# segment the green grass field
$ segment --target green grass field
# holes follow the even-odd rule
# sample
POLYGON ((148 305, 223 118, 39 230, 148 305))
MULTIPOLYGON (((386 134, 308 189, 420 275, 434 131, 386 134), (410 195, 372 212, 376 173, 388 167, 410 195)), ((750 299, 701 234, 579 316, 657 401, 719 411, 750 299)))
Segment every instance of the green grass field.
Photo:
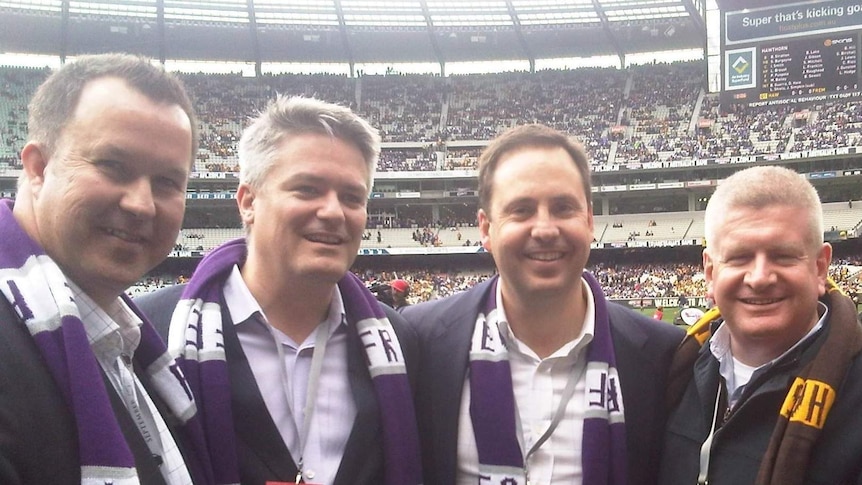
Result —
MULTIPOLYGON (((668 323, 672 324, 677 315, 679 309, 676 307, 664 307, 663 311, 664 311, 662 320, 668 323)), ((655 307, 646 307, 640 310, 636 309, 634 311, 638 311, 651 319, 655 311, 655 307)))

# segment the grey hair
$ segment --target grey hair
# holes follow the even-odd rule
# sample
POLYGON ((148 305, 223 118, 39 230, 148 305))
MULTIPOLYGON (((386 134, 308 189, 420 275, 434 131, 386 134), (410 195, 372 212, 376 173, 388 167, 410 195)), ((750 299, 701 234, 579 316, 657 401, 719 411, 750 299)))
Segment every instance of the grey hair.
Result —
POLYGON ((277 159, 281 143, 287 137, 305 134, 318 134, 327 135, 353 144, 360 150, 368 168, 367 188, 371 190, 380 150, 380 136, 377 130, 350 109, 346 107, 312 98, 300 97, 287 97, 279 95, 276 99, 272 100, 244 131, 239 142, 238 149, 240 172, 240 183, 244 183, 254 188, 259 188, 277 159))
POLYGON ((708 202, 704 218, 707 249, 717 239, 727 211, 736 208, 746 208, 759 209, 776 206, 799 208, 801 217, 807 218, 808 237, 812 246, 823 243, 823 218, 821 201, 815 188, 800 174, 790 169, 778 166, 756 166, 735 172, 720 184, 708 202))

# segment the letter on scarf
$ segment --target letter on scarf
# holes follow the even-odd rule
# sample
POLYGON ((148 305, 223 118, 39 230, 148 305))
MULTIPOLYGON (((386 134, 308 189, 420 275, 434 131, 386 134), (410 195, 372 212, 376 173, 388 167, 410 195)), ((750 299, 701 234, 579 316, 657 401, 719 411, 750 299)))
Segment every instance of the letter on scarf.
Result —
POLYGON ((373 376, 384 374, 394 374, 406 372, 401 348, 396 335, 392 331, 389 325, 376 318, 366 318, 357 323, 358 334, 366 350, 366 359, 373 376))
POLYGON ((825 382, 797 377, 790 389, 781 410, 781 414, 792 422, 798 422, 821 430, 828 414, 836 398, 835 390, 825 382))
POLYGON ((590 363, 586 372, 586 395, 588 414, 593 414, 607 416, 608 421, 615 422, 622 418, 623 405, 619 390, 619 381, 616 369, 602 365, 593 365, 596 363, 590 363))

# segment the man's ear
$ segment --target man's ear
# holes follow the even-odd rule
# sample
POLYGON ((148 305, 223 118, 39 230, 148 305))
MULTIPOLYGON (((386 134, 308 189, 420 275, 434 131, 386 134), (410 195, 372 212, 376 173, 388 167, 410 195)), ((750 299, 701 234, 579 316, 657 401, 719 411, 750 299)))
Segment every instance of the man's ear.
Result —
POLYGON ((45 172, 48 162, 48 158, 45 153, 44 149, 34 142, 28 142, 23 148, 21 152, 21 159, 23 167, 30 189, 34 196, 38 196, 45 179, 45 172))
POLYGON ((705 280, 707 284, 707 297, 714 299, 713 289, 714 269, 715 269, 714 262, 710 254, 706 248, 705 248, 702 253, 703 264, 705 280))
POLYGON ((254 220, 254 203, 256 195, 254 189, 246 183, 241 183, 238 188, 236 195, 237 203, 241 219, 244 226, 248 226, 252 224, 254 220))
POLYGON ((831 263, 832 255, 832 248, 831 244, 824 242, 819 249, 816 256, 816 263, 819 282, 819 296, 823 296, 826 292, 827 287, 826 282, 829 275, 828 270, 831 263))
POLYGON ((482 246, 486 251, 491 252, 490 227, 490 219, 487 214, 483 209, 479 209, 477 213, 477 219, 481 237, 481 242, 482 246))

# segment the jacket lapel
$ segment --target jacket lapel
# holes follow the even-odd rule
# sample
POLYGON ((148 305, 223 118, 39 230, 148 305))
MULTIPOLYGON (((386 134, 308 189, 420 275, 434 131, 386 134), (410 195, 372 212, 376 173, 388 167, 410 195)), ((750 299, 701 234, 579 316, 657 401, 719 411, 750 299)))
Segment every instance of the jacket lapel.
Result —
MULTIPOLYGON (((223 325, 226 356, 231 387, 232 408, 234 412, 234 425, 238 440, 238 448, 245 448, 237 451, 240 455, 241 469, 244 465, 242 454, 252 454, 267 470, 258 470, 258 474, 270 476, 275 480, 294 480, 297 472, 297 468, 272 419, 257 386, 256 381, 240 343, 228 311, 223 313, 223 325)), ((227 307, 222 301, 223 308, 227 307)))
POLYGON ((383 446, 381 438, 382 431, 377 400, 363 350, 362 343, 353 328, 354 322, 349 322, 348 339, 348 371, 351 390, 356 407, 357 414, 347 442, 342 460, 333 483, 335 485, 348 485, 358 483, 382 483, 383 479, 381 472, 383 468, 383 446))
MULTIPOLYGON (((133 455, 140 483, 146 485, 164 485, 165 481, 160 471, 156 460, 148 447, 125 405, 104 373, 102 372, 103 380, 105 384, 113 410, 122 433, 133 455)), ((154 401, 159 398, 148 390, 154 401)))
POLYGON ((429 348, 429 355, 422 360, 427 367, 420 370, 425 376, 421 378, 431 383, 430 396, 417 396, 417 407, 421 413, 432 417, 430 433, 434 435, 435 456, 438 466, 436 470, 426 470, 426 474, 437 474, 436 483, 456 483, 458 436, 461 402, 469 364, 469 358, 472 336, 478 314, 485 299, 493 287, 493 279, 479 285, 465 295, 468 300, 448 308, 440 314, 453 323, 444 329, 441 321, 440 332, 433 336, 435 341, 429 348))

